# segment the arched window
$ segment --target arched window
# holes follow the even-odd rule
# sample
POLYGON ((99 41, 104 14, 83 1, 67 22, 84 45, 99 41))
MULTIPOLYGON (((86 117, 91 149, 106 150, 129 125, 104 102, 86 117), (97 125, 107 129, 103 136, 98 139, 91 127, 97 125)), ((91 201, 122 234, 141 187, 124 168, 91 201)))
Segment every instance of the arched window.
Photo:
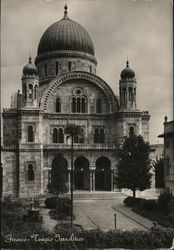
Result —
POLYGON ((101 99, 97 99, 96 104, 96 113, 101 113, 102 111, 102 104, 101 99))
POLYGON ((53 131, 53 143, 64 143, 64 136, 63 129, 62 128, 56 129, 58 128, 54 128, 53 131))
POLYGON ((61 110, 61 105, 60 98, 56 98, 56 112, 59 112, 60 114, 61 110))
POLYGON ((90 65, 90 73, 92 73, 92 65, 90 65))
POLYGON ((57 129, 55 127, 53 130, 53 143, 57 143, 58 142, 57 139, 57 129))
POLYGON ((94 143, 105 143, 105 136, 104 129, 102 128, 96 128, 94 132, 94 143))
POLYGON ((58 130, 58 141, 56 142, 60 143, 64 143, 64 137, 63 130, 64 129, 60 128, 58 130))
POLYGON ((126 100, 126 88, 123 88, 123 98, 125 102, 126 100))
POLYGON ((76 100, 77 102, 77 113, 80 113, 81 102, 81 98, 79 97, 78 96, 76 100))
POLYGON ((134 134, 134 127, 131 126, 129 129, 129 136, 135 135, 134 134))
POLYGON ((136 88, 134 88, 134 102, 136 99, 136 88))
POLYGON ((75 113, 76 111, 76 98, 74 96, 72 99, 72 113, 75 113))
POLYGON ((132 95, 133 97, 132 89, 133 88, 129 87, 129 101, 132 101, 132 95))
POLYGON ((27 174, 27 180, 30 181, 34 181, 34 169, 32 164, 30 164, 28 165, 27 174))
POLYGON ((68 71, 71 71, 72 67, 72 62, 68 62, 68 71))
POLYGON ((74 138, 74 143, 84 143, 84 132, 82 128, 81 130, 81 134, 79 135, 75 135, 74 138))
POLYGON ((31 84, 29 84, 29 98, 32 98, 33 92, 33 85, 31 84))
POLYGON ((26 83, 23 87, 24 94, 24 98, 27 98, 27 88, 26 83))
POLYGON ((85 113, 86 111, 86 105, 85 98, 82 98, 81 101, 81 109, 82 113, 85 113))
POLYGON ((28 142, 34 142, 34 134, 33 127, 34 126, 30 125, 28 127, 28 142))
POLYGON ((99 141, 99 129, 97 127, 94 132, 94 143, 98 143, 99 141))
POLYGON ((104 129, 100 129, 100 143, 105 143, 105 138, 104 129))
POLYGON ((37 85, 35 85, 34 90, 34 97, 36 100, 37 96, 38 89, 37 85))
POLYGON ((83 97, 73 97, 72 99, 71 106, 72 104, 71 108, 72 106, 72 113, 87 113, 87 102, 86 97, 82 96, 83 97))
POLYGON ((56 62, 56 75, 58 75, 59 67, 59 62, 56 62))
POLYGON ((47 77, 47 64, 44 64, 45 77, 47 77))

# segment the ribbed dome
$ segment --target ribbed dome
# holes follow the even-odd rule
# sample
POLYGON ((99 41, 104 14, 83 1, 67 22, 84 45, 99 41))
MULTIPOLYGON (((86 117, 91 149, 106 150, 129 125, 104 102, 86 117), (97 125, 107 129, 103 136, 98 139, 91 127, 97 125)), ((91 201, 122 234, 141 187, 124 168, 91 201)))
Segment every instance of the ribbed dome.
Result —
POLYGON ((126 64, 126 68, 122 70, 122 71, 120 75, 123 80, 127 79, 131 79, 135 78, 135 72, 129 67, 129 63, 127 60, 126 64))
POLYGON ((38 71, 36 67, 32 62, 31 57, 29 57, 29 61, 27 65, 23 68, 23 75, 38 75, 38 71))
POLYGON ((65 12, 64 17, 62 20, 58 21, 52 25, 46 30, 41 38, 38 48, 38 55, 50 52, 59 51, 75 51, 88 53, 94 56, 94 48, 93 43, 87 31, 79 24, 68 18, 67 13, 67 8, 65 5, 65 12))

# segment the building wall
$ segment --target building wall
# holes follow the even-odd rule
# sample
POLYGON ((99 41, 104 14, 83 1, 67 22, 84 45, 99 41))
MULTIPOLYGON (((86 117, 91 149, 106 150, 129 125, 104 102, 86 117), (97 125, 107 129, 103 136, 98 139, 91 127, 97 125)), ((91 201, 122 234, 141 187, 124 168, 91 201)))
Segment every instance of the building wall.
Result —
POLYGON ((15 149, 11 149, 8 147, 6 147, 6 151, 3 151, 2 154, 2 158, 3 176, 3 195, 6 196, 10 195, 15 196, 17 195, 18 191, 17 172, 17 155, 15 149))
POLYGON ((50 79, 55 77, 66 73, 70 71, 83 71, 89 72, 95 74, 96 72, 96 64, 90 60, 88 59, 84 59, 76 57, 66 57, 68 58, 63 58, 47 59, 40 61, 42 62, 37 63, 37 67, 39 71, 39 75, 40 79, 42 82, 46 80, 48 78, 50 79), (56 61, 58 63, 58 67, 57 71, 59 72, 56 72, 56 61), (47 73, 46 75, 45 68, 45 64, 47 68, 47 73), (71 70, 69 68, 69 63, 71 63, 71 70))
POLYGON ((17 112, 13 110, 10 109, 9 108, 3 116, 3 144, 6 145, 13 145, 17 143, 17 112))
POLYGON ((174 121, 170 121, 172 122, 165 122, 164 125, 164 145, 165 151, 164 149, 165 161, 165 187, 167 191, 172 192, 173 196, 174 194, 174 121))

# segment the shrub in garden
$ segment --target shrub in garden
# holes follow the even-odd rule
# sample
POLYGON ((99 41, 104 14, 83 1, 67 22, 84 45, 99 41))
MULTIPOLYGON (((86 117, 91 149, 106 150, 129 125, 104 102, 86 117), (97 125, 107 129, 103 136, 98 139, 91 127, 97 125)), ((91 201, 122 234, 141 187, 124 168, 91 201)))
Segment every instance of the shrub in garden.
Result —
POLYGON ((56 206, 56 209, 58 213, 67 215, 68 216, 70 215, 71 211, 71 200, 69 198, 65 197, 61 198, 59 198, 56 206))
POLYGON ((170 213, 174 213, 174 197, 172 197, 167 206, 167 212, 170 213))
POLYGON ((158 198, 158 206, 159 210, 163 211, 163 212, 167 210, 167 207, 169 203, 172 198, 172 194, 170 193, 166 193, 164 192, 163 194, 162 192, 158 198))
MULTIPOLYGON (((71 201, 70 199, 66 197, 62 197, 62 198, 57 199, 55 204, 53 201, 53 210, 51 210, 49 214, 50 214, 51 218, 57 220, 67 220, 71 213, 71 201), (55 205, 56 203, 56 207, 55 205)), ((75 219, 75 217, 73 214, 73 219, 75 219)), ((51 208, 51 206, 48 207, 51 208)), ((51 204, 52 206, 52 203, 51 204)))
POLYGON ((45 206, 50 209, 55 209, 57 205, 58 201, 58 198, 56 197, 49 197, 51 198, 47 198, 45 201, 45 206))
POLYGON ((135 196, 135 198, 130 196, 124 199, 124 204, 129 207, 136 206, 138 206, 142 200, 141 198, 136 198, 135 196))
POLYGON ((143 199, 140 204, 140 208, 143 210, 152 211, 152 210, 156 210, 157 208, 157 202, 154 200, 149 200, 143 199))
POLYGON ((167 216, 168 220, 173 226, 174 228, 174 213, 169 214, 167 216))

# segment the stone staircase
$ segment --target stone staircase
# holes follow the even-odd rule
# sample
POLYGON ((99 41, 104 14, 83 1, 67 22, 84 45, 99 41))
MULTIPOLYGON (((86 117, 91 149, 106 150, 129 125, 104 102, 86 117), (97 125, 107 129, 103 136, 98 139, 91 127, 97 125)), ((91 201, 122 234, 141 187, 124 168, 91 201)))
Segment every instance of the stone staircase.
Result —
MULTIPOLYGON (((128 195, 121 193, 123 192, 110 192, 100 191, 92 192, 78 191, 74 191, 73 196, 75 201, 76 200, 108 200, 112 199, 110 200, 117 198, 123 198, 127 196, 128 195)), ((67 193, 65 196, 70 198, 70 193, 67 193)))

